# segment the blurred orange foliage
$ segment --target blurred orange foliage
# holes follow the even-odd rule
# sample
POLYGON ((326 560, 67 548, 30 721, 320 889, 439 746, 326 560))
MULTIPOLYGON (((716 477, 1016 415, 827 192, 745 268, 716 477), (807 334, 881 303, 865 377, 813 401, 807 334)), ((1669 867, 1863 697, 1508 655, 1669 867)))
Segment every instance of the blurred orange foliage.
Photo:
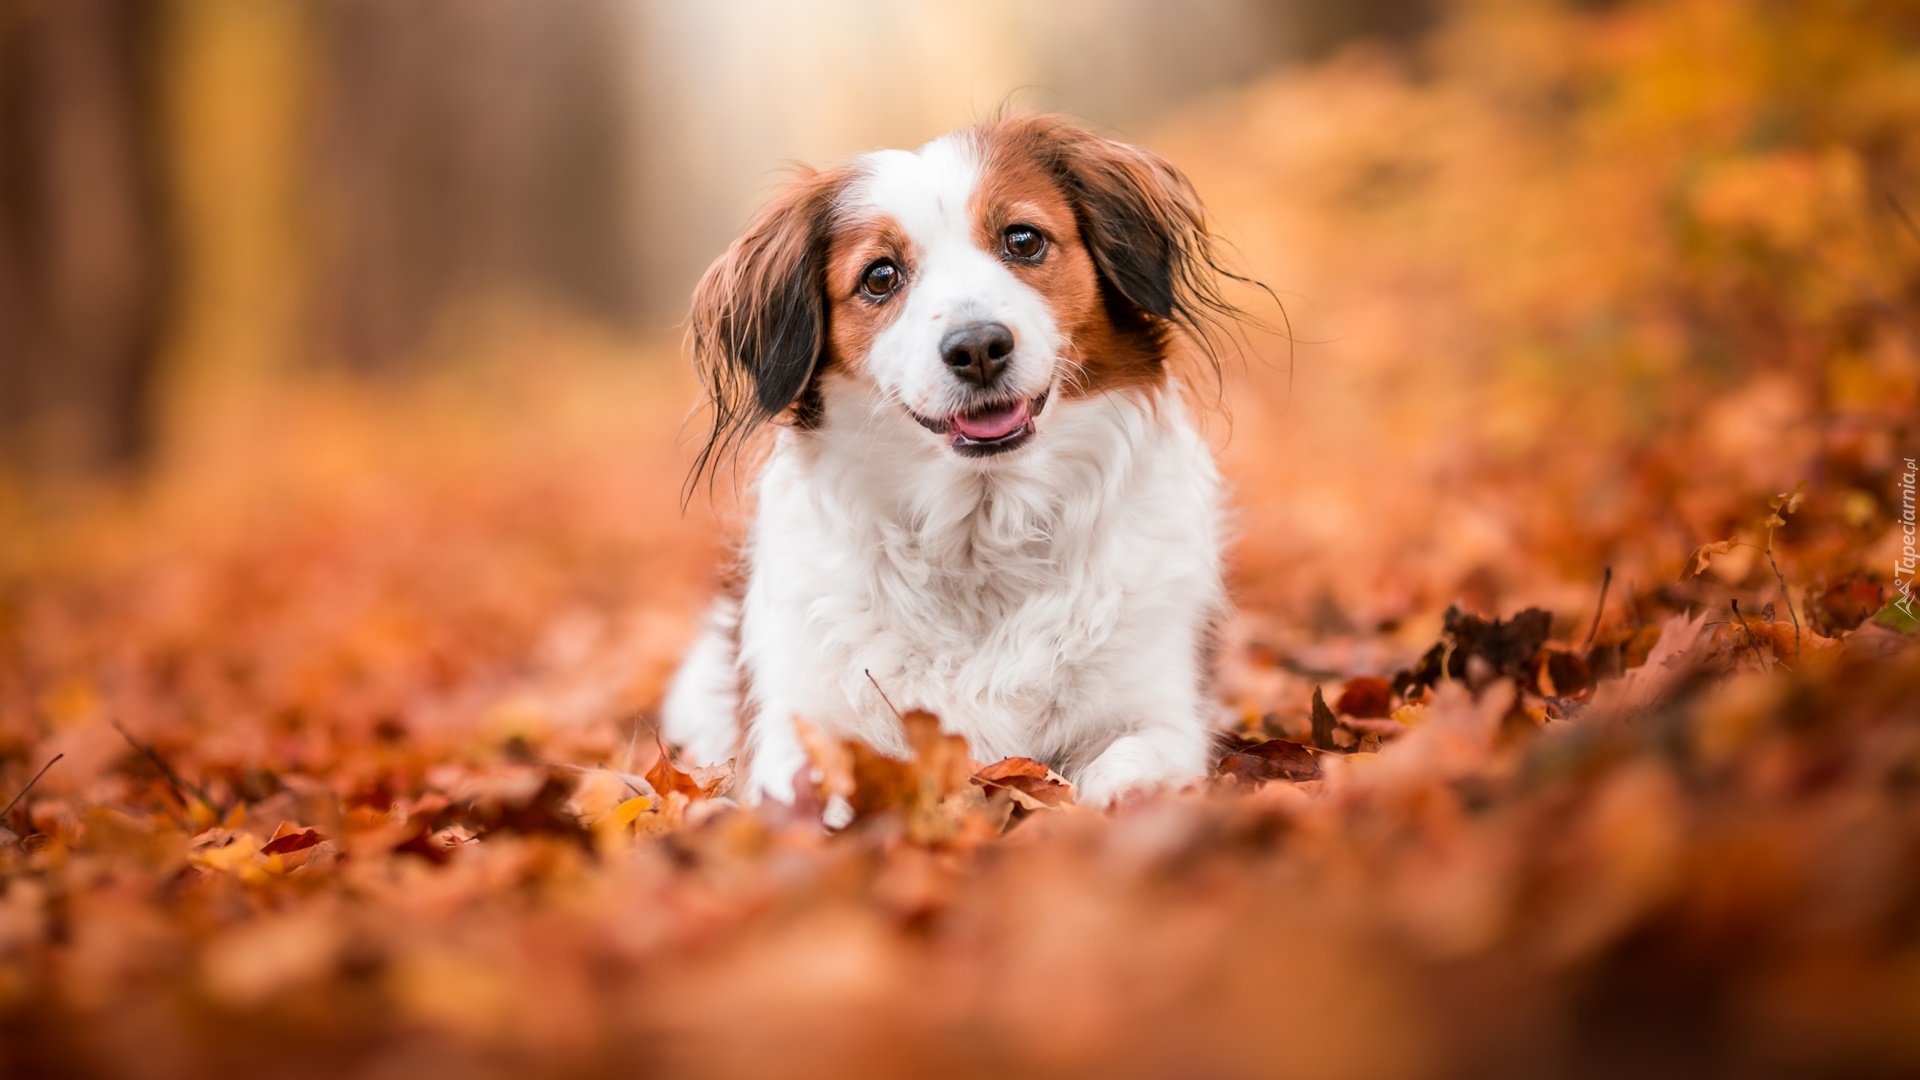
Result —
POLYGON ((202 418, 149 487, 59 508, 13 499, 0 535, 0 800, 63 754, 0 825, 0 1063, 8 1075, 798 1075, 1336 1076, 1911 1073, 1920 1063, 1920 648, 1897 600, 1901 476, 1920 439, 1920 25, 1894 3, 1465 4, 1412 63, 1362 50, 1195 105, 1152 141, 1189 171, 1255 274, 1281 292, 1297 344, 1253 328, 1215 424, 1242 511, 1235 562, 1242 613, 1222 662, 1221 691, 1237 720, 1211 784, 1096 815, 1035 762, 976 763, 924 721, 913 762, 815 742, 823 789, 794 812, 733 806, 722 775, 691 774, 659 756, 650 715, 717 570, 738 504, 726 491, 682 514, 680 422, 694 389, 667 349, 646 364, 576 330, 531 319, 499 331, 473 366, 378 388, 302 377, 202 418), (818 824, 832 796, 854 808, 844 831, 818 824))

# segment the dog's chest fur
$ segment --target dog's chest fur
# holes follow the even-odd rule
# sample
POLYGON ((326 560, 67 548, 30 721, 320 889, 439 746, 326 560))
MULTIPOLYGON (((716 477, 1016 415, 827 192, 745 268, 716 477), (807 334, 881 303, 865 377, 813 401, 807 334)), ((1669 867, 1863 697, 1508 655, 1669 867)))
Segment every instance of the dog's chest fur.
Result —
POLYGON ((887 427, 852 438, 783 441, 762 477, 743 611, 741 653, 753 711, 787 712, 827 731, 900 753, 905 749, 892 706, 932 711, 983 760, 1018 754, 1077 768, 1105 745, 1095 736, 1143 709, 1194 710, 1200 706, 1195 656, 1222 605, 1219 562, 1219 483, 1207 452, 1174 399, 1152 403, 1126 394, 1060 403, 1045 442, 1012 468, 976 470, 887 427))

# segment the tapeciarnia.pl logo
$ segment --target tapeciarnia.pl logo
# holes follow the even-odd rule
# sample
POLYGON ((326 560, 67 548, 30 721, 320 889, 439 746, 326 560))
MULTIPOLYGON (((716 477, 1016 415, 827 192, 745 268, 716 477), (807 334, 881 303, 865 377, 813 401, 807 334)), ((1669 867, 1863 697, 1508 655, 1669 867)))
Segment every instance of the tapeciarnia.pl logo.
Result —
POLYGON ((1913 582, 1916 572, 1916 518, 1915 487, 1917 470, 1915 459, 1907 457, 1904 461, 1905 468, 1901 476, 1901 525, 1903 536, 1903 547, 1895 565, 1894 586, 1901 596, 1894 603, 1910 620, 1915 617, 1913 606, 1913 582))

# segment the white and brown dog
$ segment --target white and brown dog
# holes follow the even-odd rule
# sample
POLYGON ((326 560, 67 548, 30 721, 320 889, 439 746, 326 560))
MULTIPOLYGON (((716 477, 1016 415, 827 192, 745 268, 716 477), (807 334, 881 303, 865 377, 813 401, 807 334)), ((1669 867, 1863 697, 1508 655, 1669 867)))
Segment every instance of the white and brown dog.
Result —
POLYGON ((999 118, 908 151, 880 151, 791 182, 705 275, 694 296, 691 337, 715 419, 699 468, 709 468, 764 423, 783 419, 756 484, 756 512, 742 555, 742 590, 719 601, 672 684, 662 713, 665 737, 702 765, 740 755, 748 798, 790 800, 808 764, 794 721, 892 753, 907 752, 893 706, 931 711, 983 761, 1019 755, 1049 763, 1078 785, 1082 802, 1103 805, 1133 790, 1204 776, 1211 761, 1211 638, 1224 613, 1222 483, 1168 369, 1177 348, 1205 345, 1208 329, 1231 311, 1220 296, 1213 241, 1190 183, 1162 158, 1047 116, 999 118))

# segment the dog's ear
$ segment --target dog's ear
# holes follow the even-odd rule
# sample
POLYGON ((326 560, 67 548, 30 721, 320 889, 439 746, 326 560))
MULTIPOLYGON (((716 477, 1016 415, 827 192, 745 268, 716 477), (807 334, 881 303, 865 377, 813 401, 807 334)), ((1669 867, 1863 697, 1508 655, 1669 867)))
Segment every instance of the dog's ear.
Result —
POLYGON ((825 272, 827 233, 844 177, 842 173, 808 171, 786 185, 707 271, 694 291, 690 320, 691 349, 707 395, 712 427, 695 463, 692 482, 739 446, 757 427, 792 410, 804 424, 811 381, 824 358, 828 340, 825 272))
POLYGON ((1015 129, 1013 143, 1023 146, 1044 165, 1073 206, 1082 237, 1099 272, 1111 309, 1119 302, 1123 314, 1177 324, 1193 332, 1206 347, 1213 328, 1240 314, 1219 294, 1219 279, 1246 280, 1222 268, 1205 212, 1190 181, 1168 161, 1144 149, 1106 139, 1061 118, 1030 115, 1001 121, 1015 129))

